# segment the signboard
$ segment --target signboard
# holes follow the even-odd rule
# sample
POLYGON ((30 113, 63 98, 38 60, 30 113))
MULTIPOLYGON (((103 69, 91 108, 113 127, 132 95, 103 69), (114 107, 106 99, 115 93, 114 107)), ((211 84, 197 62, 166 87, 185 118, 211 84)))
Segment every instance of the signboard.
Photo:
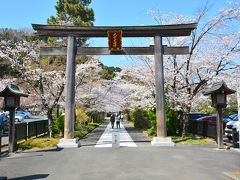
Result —
POLYGON ((122 51, 122 31, 120 30, 116 30, 114 31, 108 31, 108 49, 111 51, 122 51))

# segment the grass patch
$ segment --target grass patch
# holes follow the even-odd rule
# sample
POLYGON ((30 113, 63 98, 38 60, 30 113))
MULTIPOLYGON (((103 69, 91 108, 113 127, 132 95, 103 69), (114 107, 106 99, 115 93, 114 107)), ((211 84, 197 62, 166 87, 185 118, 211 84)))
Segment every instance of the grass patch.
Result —
POLYGON ((172 139, 174 143, 181 144, 213 144, 214 141, 213 140, 209 138, 205 138, 197 136, 190 135, 188 136, 183 138, 179 136, 172 136, 172 139))
MULTIPOLYGON (((196 135, 193 135, 189 134, 188 136, 183 138, 182 136, 171 136, 173 142, 177 144, 213 144, 216 142, 213 139, 205 137, 201 137, 196 135)), ((147 136, 151 138, 155 137, 156 135, 151 133, 151 129, 149 129, 142 132, 147 136)))
MULTIPOLYGON (((54 147, 59 143, 60 137, 55 136, 55 138, 44 137, 40 138, 28 139, 28 140, 23 142, 18 145, 18 148, 21 150, 25 150, 35 148, 49 148, 54 147)), ((75 130, 75 137, 80 138, 84 137, 87 134, 93 130, 100 125, 97 123, 90 123, 87 125, 78 125, 75 130)))
POLYGON ((24 150, 30 149, 33 148, 47 148, 54 147, 59 143, 59 139, 57 138, 37 138, 33 139, 30 139, 22 143, 21 143, 18 145, 19 149, 24 150))
POLYGON ((100 125, 97 123, 90 123, 87 125, 78 125, 75 129, 75 137, 80 139, 89 133, 97 127, 100 125))

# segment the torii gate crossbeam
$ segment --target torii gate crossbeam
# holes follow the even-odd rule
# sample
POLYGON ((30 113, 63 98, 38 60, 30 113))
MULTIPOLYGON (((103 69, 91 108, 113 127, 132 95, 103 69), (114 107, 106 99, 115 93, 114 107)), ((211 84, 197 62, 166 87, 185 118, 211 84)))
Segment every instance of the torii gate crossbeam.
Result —
POLYGON ((168 136, 167 138, 166 122, 165 107, 163 61, 163 55, 168 54, 188 54, 188 47, 167 47, 162 45, 162 37, 166 37, 189 36, 197 26, 196 22, 191 24, 178 24, 168 25, 146 26, 104 26, 82 27, 70 26, 44 25, 34 24, 32 25, 39 35, 43 36, 60 37, 68 37, 68 43, 67 47, 53 48, 41 48, 40 55, 67 55, 66 78, 67 76, 66 88, 65 122, 64 137, 60 142, 59 147, 77 147, 81 144, 74 138, 74 129, 75 85, 75 77, 76 55, 145 55, 154 55, 155 63, 155 75, 156 97, 156 110, 157 132, 157 137, 154 138, 151 144, 155 146, 174 146, 174 144, 168 136), (101 47, 77 47, 75 42, 77 37, 108 37, 108 32, 114 30, 122 30, 122 37, 154 37, 154 46, 146 47, 135 47, 123 48, 123 51, 117 52, 110 52, 107 48, 101 47))
MULTIPOLYGON (((151 47, 128 47, 122 48, 122 51, 113 52, 109 51, 108 47, 78 47, 77 50, 77 55, 154 55, 154 46, 149 46, 151 47)), ((67 54, 67 47, 42 47, 40 51, 40 55, 45 56, 66 56, 67 54)), ((171 47, 163 46, 163 55, 170 55, 189 54, 189 47, 171 47)))

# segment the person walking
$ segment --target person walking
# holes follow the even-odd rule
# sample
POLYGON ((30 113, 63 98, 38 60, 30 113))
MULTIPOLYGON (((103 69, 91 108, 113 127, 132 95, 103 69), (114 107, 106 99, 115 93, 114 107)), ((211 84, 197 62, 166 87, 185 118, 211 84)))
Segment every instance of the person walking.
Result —
POLYGON ((123 115, 121 111, 119 117, 121 119, 119 120, 123 122, 123 115))
POLYGON ((120 116, 117 116, 115 117, 117 128, 120 128, 120 116))
POLYGON ((110 119, 112 128, 114 128, 115 119, 115 115, 113 114, 112 113, 110 119))

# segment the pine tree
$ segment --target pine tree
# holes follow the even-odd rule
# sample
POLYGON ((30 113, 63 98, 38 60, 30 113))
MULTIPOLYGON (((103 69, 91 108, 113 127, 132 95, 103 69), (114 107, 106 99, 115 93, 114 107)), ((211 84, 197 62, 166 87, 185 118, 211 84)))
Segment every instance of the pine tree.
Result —
POLYGON ((58 25, 63 23, 78 26, 91 26, 93 25, 94 17, 94 12, 92 8, 88 8, 88 7, 91 2, 91 0, 58 0, 56 6, 55 6, 57 13, 56 17, 52 16, 47 20, 48 24, 53 25, 58 25))
MULTIPOLYGON (((93 9, 88 7, 91 2, 91 0, 58 0, 55 6, 56 12, 56 16, 52 16, 47 19, 47 23, 50 25, 65 25, 84 26, 93 26, 94 17, 94 13, 93 9)), ((67 42, 66 38, 62 38, 62 41, 57 41, 60 39, 53 37, 48 37, 48 42, 50 46, 66 46, 67 42)), ((65 58, 63 57, 51 57, 48 62, 53 62, 53 64, 57 61, 61 63, 65 63, 65 58)), ((87 38, 77 37, 77 46, 81 46, 86 43, 87 38)), ((83 56, 79 57, 77 57, 77 63, 82 63, 88 61, 86 60, 88 59, 83 56)))

